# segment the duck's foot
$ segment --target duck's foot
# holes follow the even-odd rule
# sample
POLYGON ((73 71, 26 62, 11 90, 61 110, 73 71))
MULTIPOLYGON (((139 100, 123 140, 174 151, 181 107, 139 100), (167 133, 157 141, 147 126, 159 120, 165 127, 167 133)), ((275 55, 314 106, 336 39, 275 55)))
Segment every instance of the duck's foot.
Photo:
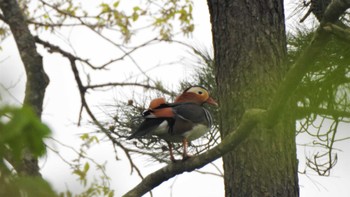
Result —
POLYGON ((183 160, 171 159, 171 162, 174 163, 178 163, 182 161, 183 160))
POLYGON ((182 161, 185 161, 192 157, 191 155, 185 154, 187 155, 183 155, 183 157, 182 161))

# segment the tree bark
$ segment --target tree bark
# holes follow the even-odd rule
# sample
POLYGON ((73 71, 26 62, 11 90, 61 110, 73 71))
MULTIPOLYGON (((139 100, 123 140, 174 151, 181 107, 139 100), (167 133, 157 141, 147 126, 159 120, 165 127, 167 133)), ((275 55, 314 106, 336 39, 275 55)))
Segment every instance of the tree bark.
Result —
MULTIPOLYGON (((3 14, 5 22, 9 25, 13 36, 16 42, 18 50, 25 68, 27 78, 24 102, 24 105, 30 105, 40 119, 42 112, 43 101, 45 93, 45 90, 49 82, 49 79, 44 70, 43 65, 42 56, 36 51, 36 47, 34 38, 31 33, 26 22, 25 16, 23 14, 16 0, 0 0, 0 8, 3 14)), ((14 166, 20 175, 25 175, 40 176, 38 164, 38 160, 31 154, 26 150, 23 156, 22 163, 14 166)))
MULTIPOLYGON (((221 107, 220 116, 220 127, 222 139, 237 127, 245 111, 251 108, 258 108, 267 109, 277 88, 288 68, 285 63, 286 51, 286 38, 283 7, 283 0, 226 1, 208 0, 211 19, 215 56, 215 69, 218 88, 218 96, 221 107)), ((295 136, 295 123, 291 116, 285 115, 276 126, 271 129, 266 129, 258 126, 259 131, 250 136, 239 148, 223 157, 225 176, 224 175, 226 196, 299 196, 295 136)))

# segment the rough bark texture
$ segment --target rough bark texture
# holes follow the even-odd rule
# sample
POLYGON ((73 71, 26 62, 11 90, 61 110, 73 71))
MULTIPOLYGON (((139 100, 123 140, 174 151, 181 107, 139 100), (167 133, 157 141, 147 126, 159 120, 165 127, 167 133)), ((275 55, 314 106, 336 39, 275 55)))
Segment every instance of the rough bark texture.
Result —
MULTIPOLYGON (((221 107, 221 120, 220 124, 221 132, 223 138, 236 128, 246 110, 252 108, 260 108, 267 109, 276 90, 287 70, 284 61, 286 54, 286 43, 283 4, 283 0, 226 1, 208 0, 212 26, 219 100, 221 107)), ((223 157, 225 174, 225 186, 226 196, 299 196, 294 122, 292 118, 286 116, 281 119, 279 124, 272 129, 258 128, 262 131, 255 132, 236 150, 223 157)))
MULTIPOLYGON (((45 93, 45 90, 49 82, 49 80, 43 69, 43 64, 41 55, 36 51, 36 47, 35 43, 34 38, 30 32, 24 16, 16 0, 0 0, 0 8, 4 16, 4 21, 8 24, 10 28, 17 45, 18 50, 25 68, 27 78, 25 95, 24 104, 32 106, 36 113, 39 118, 41 117, 43 101, 45 93)), ((33 157, 29 152, 24 153, 23 162, 15 167, 19 174, 26 175, 40 175, 39 170, 37 158, 33 157)))

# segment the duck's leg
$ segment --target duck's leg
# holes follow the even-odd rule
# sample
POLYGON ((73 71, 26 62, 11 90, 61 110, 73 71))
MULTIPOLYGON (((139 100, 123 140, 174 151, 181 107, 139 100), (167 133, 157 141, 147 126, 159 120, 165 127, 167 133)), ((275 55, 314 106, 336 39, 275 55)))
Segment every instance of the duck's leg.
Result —
POLYGON ((192 156, 188 155, 187 151, 188 145, 188 140, 185 138, 184 137, 182 141, 183 145, 183 160, 186 160, 192 156))
POLYGON ((166 141, 168 145, 169 149, 170 159, 172 162, 176 162, 176 161, 173 154, 173 147, 171 143, 167 141, 166 141))

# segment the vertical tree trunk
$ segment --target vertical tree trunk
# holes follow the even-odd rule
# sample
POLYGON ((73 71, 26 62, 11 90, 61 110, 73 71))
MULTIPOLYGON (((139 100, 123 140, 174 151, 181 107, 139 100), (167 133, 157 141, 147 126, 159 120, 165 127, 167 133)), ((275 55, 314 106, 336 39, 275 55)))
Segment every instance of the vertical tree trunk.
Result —
MULTIPOLYGON (((49 82, 49 78, 44 71, 43 67, 42 56, 36 51, 36 47, 34 38, 31 33, 26 22, 25 16, 23 14, 16 0, 0 0, 0 8, 4 16, 4 20, 9 26, 11 30, 13 36, 16 42, 18 50, 25 68, 27 78, 25 96, 24 101, 24 105, 29 105, 32 107, 39 118, 41 117, 44 97, 46 88, 49 82)), ((27 151, 23 155, 22 163, 13 165, 19 174, 23 175, 40 176, 38 162, 37 158, 27 151)))
MULTIPOLYGON (((216 0, 208 0, 211 19, 215 54, 216 74, 220 106, 220 124, 221 134, 223 138, 237 127, 245 110, 251 108, 267 108, 277 87, 281 81, 287 69, 284 63, 286 55, 286 39, 283 6, 283 0, 220 1, 216 0)), ((259 197, 266 196, 299 196, 295 136, 295 124, 292 118, 286 115, 279 125, 269 130, 259 127, 240 147, 237 151, 231 152, 223 157, 225 176, 224 175, 226 196, 255 196, 259 197)))

